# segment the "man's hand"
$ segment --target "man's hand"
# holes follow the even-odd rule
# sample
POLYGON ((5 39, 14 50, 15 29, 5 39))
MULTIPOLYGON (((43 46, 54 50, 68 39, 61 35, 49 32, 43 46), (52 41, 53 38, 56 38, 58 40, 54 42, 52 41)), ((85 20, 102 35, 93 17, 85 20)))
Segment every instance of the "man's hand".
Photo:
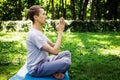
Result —
POLYGON ((59 22, 56 26, 56 30, 59 31, 57 32, 62 31, 63 33, 65 25, 65 21, 63 17, 61 17, 59 22))
MULTIPOLYGON (((57 23, 56 29, 58 33, 57 39, 55 44, 53 46, 50 41, 49 43, 48 41, 48 44, 44 45, 42 48, 48 52, 54 55, 58 55, 61 43, 62 39, 62 34, 65 26, 65 22, 63 17, 61 17, 59 23, 58 25, 57 23)), ((56 75, 56 79, 58 76, 58 78, 62 76, 65 76, 63 75, 56 75)))

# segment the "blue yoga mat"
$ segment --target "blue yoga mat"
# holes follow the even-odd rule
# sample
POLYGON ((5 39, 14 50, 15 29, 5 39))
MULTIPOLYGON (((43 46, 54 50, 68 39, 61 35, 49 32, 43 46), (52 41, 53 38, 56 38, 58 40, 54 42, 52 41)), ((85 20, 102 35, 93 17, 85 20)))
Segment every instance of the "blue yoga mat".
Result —
MULTIPOLYGON (((28 73, 26 66, 26 64, 24 64, 22 68, 12 77, 8 80, 57 80, 55 78, 51 76, 49 77, 42 77, 38 78, 30 76, 28 73)), ((63 80, 69 80, 68 71, 67 73, 66 71, 65 76, 63 80)))

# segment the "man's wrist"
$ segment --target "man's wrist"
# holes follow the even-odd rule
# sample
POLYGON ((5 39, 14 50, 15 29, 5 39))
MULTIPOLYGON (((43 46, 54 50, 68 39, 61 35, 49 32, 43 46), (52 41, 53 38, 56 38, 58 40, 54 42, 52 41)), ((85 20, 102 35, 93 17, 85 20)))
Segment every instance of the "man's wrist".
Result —
POLYGON ((58 31, 58 34, 62 34, 64 32, 62 31, 58 31))

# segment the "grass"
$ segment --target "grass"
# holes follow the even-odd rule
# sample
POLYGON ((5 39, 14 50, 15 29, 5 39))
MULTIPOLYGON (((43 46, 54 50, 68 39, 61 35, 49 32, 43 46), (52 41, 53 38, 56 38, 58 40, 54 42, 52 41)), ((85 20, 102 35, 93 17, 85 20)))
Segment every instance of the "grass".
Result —
MULTIPOLYGON (((93 33, 89 32, 81 33, 76 33, 68 32, 64 34, 62 42, 61 51, 65 50, 69 50, 71 52, 72 56, 72 64, 69 70, 69 75, 71 79, 72 80, 120 80, 120 57, 120 33, 113 32, 105 33, 93 33)), ((25 46, 26 33, 24 32, 10 32, 6 33, 0 32, 0 73, 0 80, 7 80, 17 72, 22 65, 23 65, 26 58, 26 44, 25 46)), ((54 42, 55 42, 56 36, 56 34, 52 32, 47 32, 48 37, 54 42)))

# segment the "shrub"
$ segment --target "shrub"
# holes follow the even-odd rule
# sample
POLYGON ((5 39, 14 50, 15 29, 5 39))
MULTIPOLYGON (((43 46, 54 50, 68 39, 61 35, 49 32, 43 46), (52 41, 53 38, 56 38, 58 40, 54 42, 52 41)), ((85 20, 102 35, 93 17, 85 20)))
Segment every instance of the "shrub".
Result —
MULTIPOLYGON (((89 21, 73 20, 65 20, 66 24, 65 27, 65 31, 70 30, 72 32, 119 32, 120 30, 120 21, 99 21, 97 20, 93 21, 89 21)), ((31 25, 31 21, 2 21, 0 26, 0 30, 13 31, 24 31, 26 32, 30 29, 31 25)), ((43 28, 44 26, 43 31, 54 31, 55 29, 55 25, 57 24, 58 20, 47 20, 47 23, 43 26, 43 28)))
POLYGON ((120 21, 73 21, 69 26, 71 27, 71 31, 74 32, 119 32, 120 30, 120 21))
POLYGON ((3 31, 5 31, 9 32, 7 31, 11 32, 16 31, 20 31, 21 32, 22 31, 27 32, 29 29, 31 25, 31 21, 1 21, 0 27, 1 25, 0 29, 3 31))

